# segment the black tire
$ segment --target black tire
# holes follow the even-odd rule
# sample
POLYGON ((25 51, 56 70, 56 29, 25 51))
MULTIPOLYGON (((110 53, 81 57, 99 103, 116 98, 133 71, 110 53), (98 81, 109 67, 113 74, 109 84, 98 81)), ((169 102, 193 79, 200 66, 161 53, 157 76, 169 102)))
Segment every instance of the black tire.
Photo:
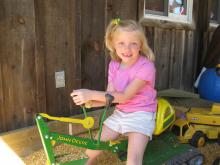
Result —
POLYGON ((214 161, 212 165, 219 165, 220 163, 220 157, 217 157, 214 161))
POLYGON ((127 152, 123 151, 119 151, 121 152, 117 152, 118 158, 122 161, 126 161, 127 157, 127 152))
POLYGON ((203 133, 199 131, 195 132, 194 136, 193 134, 191 141, 190 139, 190 144, 195 147, 200 147, 204 146, 206 142, 206 138, 204 134, 205 133, 203 133))
POLYGON ((204 162, 204 156, 205 155, 201 154, 201 152, 196 148, 193 147, 189 149, 184 152, 185 153, 178 154, 174 156, 170 159, 163 163, 166 165, 202 165, 204 162), (198 160, 200 159, 201 161, 198 160), (200 162, 199 164, 197 163, 200 162))
POLYGON ((187 165, 202 165, 204 162, 204 155, 200 154, 200 155, 195 156, 190 159, 187 163, 187 165))

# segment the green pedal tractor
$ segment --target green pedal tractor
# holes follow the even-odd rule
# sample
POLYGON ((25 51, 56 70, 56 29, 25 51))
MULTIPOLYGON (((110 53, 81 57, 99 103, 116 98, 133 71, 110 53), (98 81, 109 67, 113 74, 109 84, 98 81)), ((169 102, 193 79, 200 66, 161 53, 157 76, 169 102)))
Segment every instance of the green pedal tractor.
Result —
MULTIPOLYGON (((63 143, 89 149, 96 150, 108 150, 118 154, 118 157, 122 160, 126 160, 127 144, 128 143, 126 139, 118 141, 113 141, 101 142, 101 136, 103 123, 106 117, 106 113, 110 107, 113 100, 113 96, 106 94, 106 105, 101 116, 100 115, 98 138, 93 140, 92 132, 92 128, 94 125, 94 118, 87 116, 86 108, 82 107, 84 115, 84 119, 78 119, 63 117, 54 117, 47 114, 40 113, 36 115, 36 120, 40 135, 46 155, 47 159, 46 165, 84 165, 89 158, 85 158, 62 163, 57 162, 57 157, 54 153, 53 148, 56 143, 63 143), (45 121, 45 119, 56 120, 62 122, 82 124, 84 128, 88 130, 89 138, 87 138, 65 134, 61 134, 56 132, 52 132, 45 121)), ((164 164, 169 165, 180 165, 184 164, 189 165, 202 165, 203 161, 203 155, 195 148, 187 144, 181 144, 173 133, 169 132, 167 128, 175 121, 175 113, 172 107, 165 99, 159 98, 158 101, 158 108, 156 118, 156 128, 154 132, 153 140, 149 142, 146 149, 143 162, 144 165, 160 165, 164 164)))

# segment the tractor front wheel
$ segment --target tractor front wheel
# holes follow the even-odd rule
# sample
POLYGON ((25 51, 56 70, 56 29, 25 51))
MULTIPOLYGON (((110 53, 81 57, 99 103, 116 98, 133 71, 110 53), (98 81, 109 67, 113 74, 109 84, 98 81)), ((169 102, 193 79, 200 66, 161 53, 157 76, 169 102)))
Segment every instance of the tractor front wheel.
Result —
POLYGON ((203 133, 199 131, 197 131, 192 137, 191 141, 190 139, 190 144, 195 147, 201 147, 205 145, 206 141, 204 133, 203 133))

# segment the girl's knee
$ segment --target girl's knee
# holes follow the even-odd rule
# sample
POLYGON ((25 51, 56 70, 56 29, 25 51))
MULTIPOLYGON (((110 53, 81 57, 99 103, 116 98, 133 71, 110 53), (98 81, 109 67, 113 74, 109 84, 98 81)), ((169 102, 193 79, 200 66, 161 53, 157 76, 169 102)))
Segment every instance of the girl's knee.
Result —
POLYGON ((96 160, 97 156, 102 152, 99 150, 92 150, 88 149, 87 148, 86 153, 89 158, 87 162, 86 161, 86 165, 95 165, 96 164, 96 160))
POLYGON ((100 150, 93 150, 87 149, 85 153, 86 153, 86 155, 90 158, 94 158, 101 154, 102 151, 100 150))

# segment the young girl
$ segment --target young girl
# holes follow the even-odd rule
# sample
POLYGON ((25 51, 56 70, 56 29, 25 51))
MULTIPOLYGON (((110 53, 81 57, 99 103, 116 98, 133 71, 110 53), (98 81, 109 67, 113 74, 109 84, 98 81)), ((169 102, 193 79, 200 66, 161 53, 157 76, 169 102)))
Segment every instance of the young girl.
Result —
MULTIPOLYGON (((153 62, 154 58, 154 54, 149 47, 143 30, 141 25, 131 20, 124 20, 116 19, 111 21, 107 28, 105 39, 106 47, 110 50, 111 60, 109 66, 107 92, 84 89, 73 90, 71 95, 75 104, 79 105, 90 102, 93 107, 101 106, 105 105, 105 94, 108 93, 115 97, 114 98, 113 102, 117 104, 113 114, 105 120, 101 137, 102 141, 114 140, 121 134, 128 136, 128 144, 127 165, 142 165, 143 157, 144 152, 149 139, 151 139, 155 124, 155 113, 157 105, 156 96, 156 90, 154 89, 155 79, 155 67, 153 62)), ((89 158, 87 165, 94 164, 96 157, 102 152, 98 150, 87 150, 86 152, 89 158)))

